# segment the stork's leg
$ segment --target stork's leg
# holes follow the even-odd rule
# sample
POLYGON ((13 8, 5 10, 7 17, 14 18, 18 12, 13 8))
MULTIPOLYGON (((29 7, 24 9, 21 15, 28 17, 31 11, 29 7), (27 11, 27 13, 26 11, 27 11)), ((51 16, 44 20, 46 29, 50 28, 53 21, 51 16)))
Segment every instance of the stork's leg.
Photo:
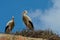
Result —
POLYGON ((28 32, 29 28, 28 30, 28 24, 29 24, 27 20, 27 25, 26 23, 27 28, 26 32, 28 32))
POLYGON ((28 28, 27 27, 26 32, 28 32, 28 28))
POLYGON ((35 33, 34 30, 32 30, 33 34, 35 33))

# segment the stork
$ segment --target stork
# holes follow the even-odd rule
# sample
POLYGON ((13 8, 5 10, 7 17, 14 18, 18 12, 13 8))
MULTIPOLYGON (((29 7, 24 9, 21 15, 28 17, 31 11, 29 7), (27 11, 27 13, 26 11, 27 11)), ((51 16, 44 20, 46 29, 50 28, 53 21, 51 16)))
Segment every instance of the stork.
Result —
POLYGON ((10 33, 14 27, 14 16, 11 17, 13 18, 9 21, 8 22, 6 25, 5 32, 6 33, 10 33))
POLYGON ((33 31, 34 29, 34 27, 31 19, 28 15, 27 17, 27 10, 24 10, 23 15, 23 21, 28 29, 33 31))

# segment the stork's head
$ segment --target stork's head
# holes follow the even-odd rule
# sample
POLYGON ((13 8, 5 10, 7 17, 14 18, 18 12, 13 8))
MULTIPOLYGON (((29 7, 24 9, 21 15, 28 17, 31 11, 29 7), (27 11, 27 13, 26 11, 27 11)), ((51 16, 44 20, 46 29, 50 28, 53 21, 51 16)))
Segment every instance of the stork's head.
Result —
POLYGON ((14 19, 14 16, 12 16, 12 19, 14 19))
POLYGON ((27 14, 27 10, 24 10, 23 14, 27 14))

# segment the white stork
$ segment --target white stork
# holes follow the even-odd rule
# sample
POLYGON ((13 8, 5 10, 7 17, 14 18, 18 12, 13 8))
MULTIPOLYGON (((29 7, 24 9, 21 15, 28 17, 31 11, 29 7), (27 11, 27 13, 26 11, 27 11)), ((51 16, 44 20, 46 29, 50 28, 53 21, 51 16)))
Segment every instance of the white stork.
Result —
POLYGON ((27 14, 27 10, 24 10, 23 15, 23 20, 25 24, 28 29, 33 31, 34 29, 34 27, 32 21, 29 16, 25 15, 27 14))
POLYGON ((12 16, 12 18, 6 25, 5 31, 6 33, 10 33, 14 27, 14 16, 12 16))

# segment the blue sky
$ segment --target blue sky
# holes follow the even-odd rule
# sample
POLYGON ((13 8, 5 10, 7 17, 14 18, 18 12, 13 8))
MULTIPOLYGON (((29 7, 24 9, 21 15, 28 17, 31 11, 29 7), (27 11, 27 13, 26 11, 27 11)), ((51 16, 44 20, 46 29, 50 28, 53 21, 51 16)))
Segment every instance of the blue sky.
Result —
MULTIPOLYGON (((12 16, 14 16, 15 17, 15 26, 14 26, 14 29, 12 30, 12 32, 16 32, 16 31, 19 31, 25 29, 26 28, 22 20, 22 13, 24 10, 28 10, 28 12, 33 11, 34 12, 35 10, 38 9, 40 10, 43 12, 47 9, 51 8, 53 6, 53 4, 51 0, 0 0, 0 32, 4 32, 6 26, 6 24, 11 19, 12 16)), ((29 16, 31 17, 28 13, 29 16)), ((40 27, 40 28, 42 28, 40 27)), ((43 14, 43 13, 42 14, 43 14)), ((37 19, 36 20, 37 20, 37 19)), ((37 21, 38 22, 38 21, 37 21)), ((34 22, 33 23, 34 23, 34 22)), ((36 22, 35 22, 36 23, 36 22)), ((40 25, 41 25, 41 24, 40 25)))

